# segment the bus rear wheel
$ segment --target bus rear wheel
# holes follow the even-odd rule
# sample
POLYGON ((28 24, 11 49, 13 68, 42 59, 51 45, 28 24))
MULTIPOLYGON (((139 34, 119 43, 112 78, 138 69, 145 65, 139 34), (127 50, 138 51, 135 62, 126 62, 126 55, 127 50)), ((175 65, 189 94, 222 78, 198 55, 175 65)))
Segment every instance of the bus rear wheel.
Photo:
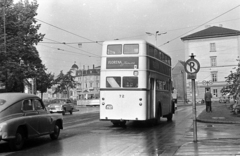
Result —
POLYGON ((171 113, 166 116, 168 122, 171 122, 173 117, 173 114, 171 113))
POLYGON ((111 122, 112 122, 114 126, 120 126, 124 127, 126 125, 126 121, 115 120, 111 120, 111 122))

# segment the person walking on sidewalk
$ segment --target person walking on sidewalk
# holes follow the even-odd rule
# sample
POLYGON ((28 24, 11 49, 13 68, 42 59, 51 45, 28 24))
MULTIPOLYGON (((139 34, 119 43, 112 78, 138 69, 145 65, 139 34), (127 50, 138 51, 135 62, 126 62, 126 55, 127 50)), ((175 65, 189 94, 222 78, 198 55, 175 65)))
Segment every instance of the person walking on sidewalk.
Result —
POLYGON ((206 112, 212 112, 211 100, 212 96, 211 91, 210 93, 209 88, 207 88, 206 91, 205 95, 204 98, 205 96, 206 108, 206 112))

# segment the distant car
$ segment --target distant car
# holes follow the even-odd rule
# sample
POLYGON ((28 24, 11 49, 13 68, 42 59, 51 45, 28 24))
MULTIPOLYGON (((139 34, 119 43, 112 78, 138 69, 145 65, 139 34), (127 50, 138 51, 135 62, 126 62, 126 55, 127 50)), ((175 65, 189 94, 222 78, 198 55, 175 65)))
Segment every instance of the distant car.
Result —
POLYGON ((66 112, 70 112, 68 113, 72 114, 74 109, 74 104, 70 101, 72 100, 66 99, 56 99, 54 103, 48 105, 48 107, 47 107, 49 112, 52 113, 62 113, 64 116, 66 112))
POLYGON ((60 133, 60 129, 63 129, 63 120, 62 115, 56 114, 50 114, 45 107, 41 99, 37 96, 29 94, 21 93, 0 93, 0 141, 3 140, 8 142, 12 150, 18 150, 22 149, 26 140, 33 137, 37 137, 49 134, 51 139, 54 140, 58 139, 60 133))

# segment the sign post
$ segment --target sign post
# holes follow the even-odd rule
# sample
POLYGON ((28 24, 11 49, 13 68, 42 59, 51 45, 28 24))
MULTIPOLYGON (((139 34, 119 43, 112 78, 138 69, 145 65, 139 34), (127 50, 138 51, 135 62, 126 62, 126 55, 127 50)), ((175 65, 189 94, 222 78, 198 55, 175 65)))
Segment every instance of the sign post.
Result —
POLYGON ((192 81, 192 93, 193 109, 193 137, 194 137, 193 141, 196 142, 197 142, 197 130, 196 113, 196 95, 195 80, 197 75, 196 75, 200 69, 200 65, 198 61, 195 59, 194 58, 193 52, 190 57, 191 58, 187 60, 184 67, 185 67, 185 71, 188 73, 187 78, 187 79, 191 79, 192 81))

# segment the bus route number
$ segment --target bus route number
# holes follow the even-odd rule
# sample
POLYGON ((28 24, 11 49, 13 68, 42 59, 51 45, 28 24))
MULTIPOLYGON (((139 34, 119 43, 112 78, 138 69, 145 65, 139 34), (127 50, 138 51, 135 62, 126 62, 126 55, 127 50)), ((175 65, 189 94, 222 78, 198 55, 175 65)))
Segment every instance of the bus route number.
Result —
POLYGON ((119 98, 124 98, 124 95, 122 94, 118 95, 121 97, 119 98))

